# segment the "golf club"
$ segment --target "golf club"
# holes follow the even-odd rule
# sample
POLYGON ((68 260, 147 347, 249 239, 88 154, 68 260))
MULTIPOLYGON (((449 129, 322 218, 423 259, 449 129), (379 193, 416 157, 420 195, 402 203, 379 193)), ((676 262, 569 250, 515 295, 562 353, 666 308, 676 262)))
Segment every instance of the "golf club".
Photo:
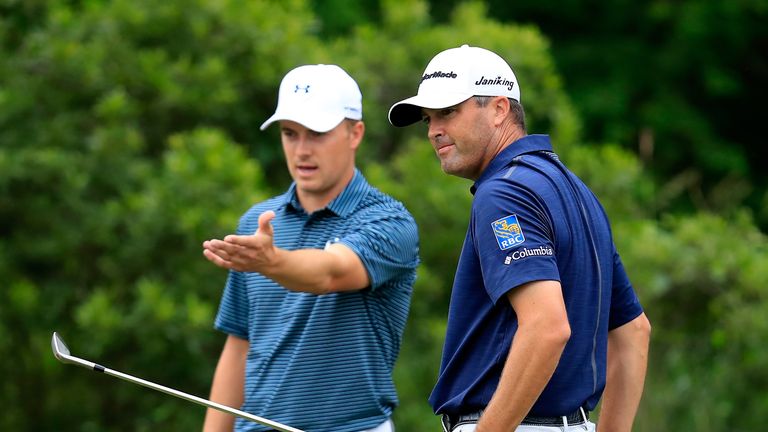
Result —
POLYGON ((174 396, 192 402, 243 418, 272 428, 281 432, 304 432, 298 429, 267 419, 224 405, 201 398, 129 375, 71 355, 69 350, 61 337, 55 331, 52 337, 51 344, 54 355, 58 360, 64 363, 77 365, 100 372, 174 396))

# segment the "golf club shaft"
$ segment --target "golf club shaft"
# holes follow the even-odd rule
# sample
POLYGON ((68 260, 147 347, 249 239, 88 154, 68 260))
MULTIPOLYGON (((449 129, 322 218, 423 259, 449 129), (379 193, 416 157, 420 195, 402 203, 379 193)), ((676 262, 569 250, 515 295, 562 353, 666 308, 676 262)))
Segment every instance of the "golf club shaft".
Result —
POLYGON ((189 394, 136 377, 95 364, 92 370, 102 372, 108 375, 162 392, 176 397, 240 417, 268 426, 283 432, 304 432, 298 429, 264 418, 221 404, 189 394))
POLYGON ((227 413, 258 423, 268 426, 280 432, 304 432, 298 429, 264 418, 224 405, 192 395, 167 387, 111 369, 87 360, 71 355, 69 349, 59 335, 54 331, 51 341, 51 346, 55 357, 60 361, 64 363, 73 364, 98 372, 113 376, 117 378, 137 384, 192 402, 227 413))

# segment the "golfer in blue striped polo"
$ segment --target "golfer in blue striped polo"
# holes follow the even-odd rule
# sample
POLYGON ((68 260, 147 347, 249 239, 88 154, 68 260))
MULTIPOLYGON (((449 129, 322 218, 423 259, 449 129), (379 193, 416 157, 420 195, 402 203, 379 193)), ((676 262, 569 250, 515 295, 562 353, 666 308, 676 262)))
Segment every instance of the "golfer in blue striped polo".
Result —
MULTIPOLYGON (((228 335, 213 379, 211 399, 293 427, 312 432, 393 432, 391 416, 398 402, 391 374, 400 348, 418 262, 418 236, 415 221, 402 204, 372 187, 355 167, 355 153, 366 131, 362 119, 362 96, 354 79, 336 65, 307 65, 291 70, 281 82, 276 112, 260 128, 278 122, 286 161, 293 182, 285 193, 255 205, 242 216, 236 234, 204 242, 204 257, 230 271, 214 326, 228 335)), ((210 409, 206 415, 204 431, 263 431, 269 428, 210 409)))

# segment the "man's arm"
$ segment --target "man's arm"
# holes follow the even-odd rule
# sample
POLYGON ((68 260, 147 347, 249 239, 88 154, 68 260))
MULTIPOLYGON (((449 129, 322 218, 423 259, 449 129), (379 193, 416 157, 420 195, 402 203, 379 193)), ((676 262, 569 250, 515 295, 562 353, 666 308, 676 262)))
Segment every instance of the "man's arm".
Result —
MULTIPOLYGON (((210 400, 218 403, 236 408, 240 408, 243 402, 245 365, 249 346, 248 341, 234 336, 229 335, 226 341, 215 372, 211 389, 210 400)), ((203 428, 203 432, 221 432, 233 430, 235 417, 231 415, 208 407, 206 414, 203 428)))
POLYGON ((631 431, 633 423, 642 394, 646 372, 651 326, 644 312, 633 320, 609 332, 608 338, 606 387, 603 396, 598 424, 598 431, 607 431, 616 432, 631 431))
POLYGON ((515 335, 497 388, 493 396, 477 426, 476 432, 514 431, 538 398, 554 372, 564 348, 570 337, 570 328, 559 281, 536 281, 518 287, 510 291, 507 296, 518 318, 518 329, 515 335))
POLYGON ((367 287, 370 283, 368 274, 360 258, 347 246, 340 244, 333 244, 323 249, 303 249, 290 251, 274 247, 271 221, 275 216, 274 212, 268 211, 261 214, 259 218, 259 227, 255 235, 245 236, 230 235, 221 240, 210 240, 203 243, 205 257, 218 266, 224 268, 239 271, 258 272, 290 290, 322 294, 333 292, 357 290, 367 287))

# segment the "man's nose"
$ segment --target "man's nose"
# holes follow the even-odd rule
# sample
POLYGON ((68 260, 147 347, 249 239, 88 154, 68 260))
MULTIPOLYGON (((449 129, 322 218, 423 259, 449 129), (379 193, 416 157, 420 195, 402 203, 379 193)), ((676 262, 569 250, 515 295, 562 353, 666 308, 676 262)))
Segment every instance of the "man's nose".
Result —
POLYGON ((297 154, 310 154, 312 147, 310 140, 308 136, 303 134, 298 137, 295 149, 297 154))
POLYGON ((444 130, 440 122, 436 121, 430 121, 428 128, 428 137, 432 142, 439 138, 444 134, 444 130))

